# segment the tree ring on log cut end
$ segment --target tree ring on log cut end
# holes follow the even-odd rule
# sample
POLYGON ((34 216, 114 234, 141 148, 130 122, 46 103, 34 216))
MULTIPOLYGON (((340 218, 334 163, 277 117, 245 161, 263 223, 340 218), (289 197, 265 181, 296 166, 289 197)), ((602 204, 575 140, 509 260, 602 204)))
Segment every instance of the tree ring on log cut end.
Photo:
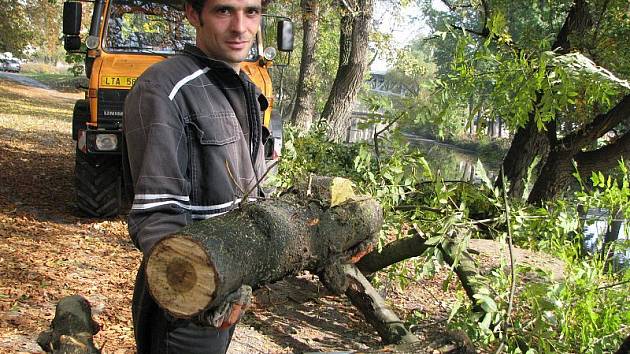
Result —
POLYGON ((167 264, 166 274, 168 283, 171 287, 180 292, 187 292, 193 288, 197 279, 193 265, 186 259, 182 257, 175 257, 167 264))
POLYGON ((190 238, 179 235, 175 237, 169 237, 162 240, 155 245, 148 257, 146 267, 146 274, 150 293, 159 306, 175 317, 180 318, 190 318, 204 310, 213 299, 217 283, 216 273, 202 245, 190 238))

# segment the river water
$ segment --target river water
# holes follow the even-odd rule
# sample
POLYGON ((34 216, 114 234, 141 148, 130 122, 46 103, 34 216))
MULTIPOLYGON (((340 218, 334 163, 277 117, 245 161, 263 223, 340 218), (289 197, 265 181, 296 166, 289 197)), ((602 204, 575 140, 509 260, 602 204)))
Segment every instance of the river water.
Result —
MULTIPOLYGON (((450 145, 412 135, 405 135, 409 143, 423 153, 434 173, 438 173, 444 180, 455 181, 463 181, 479 183, 481 179, 476 175, 475 167, 480 159, 490 179, 496 178, 502 162, 481 156, 473 151, 463 149, 450 145)), ((616 215, 611 217, 608 209, 590 209, 583 217, 585 224, 583 232, 584 236, 584 247, 587 252, 592 255, 601 253, 605 237, 609 229, 610 220, 616 220, 620 222, 617 241, 629 241, 630 225, 626 220, 618 220, 616 215)), ((619 249, 613 253, 612 262, 613 268, 617 269, 630 267, 630 247, 619 249)))
POLYGON ((476 152, 464 149, 451 145, 405 133, 405 136, 410 145, 423 152, 423 153, 434 173, 440 175, 444 180, 457 181, 468 181, 470 182, 481 181, 474 171, 479 159, 491 180, 495 178, 498 173, 501 164, 501 160, 494 160, 478 154, 476 152))

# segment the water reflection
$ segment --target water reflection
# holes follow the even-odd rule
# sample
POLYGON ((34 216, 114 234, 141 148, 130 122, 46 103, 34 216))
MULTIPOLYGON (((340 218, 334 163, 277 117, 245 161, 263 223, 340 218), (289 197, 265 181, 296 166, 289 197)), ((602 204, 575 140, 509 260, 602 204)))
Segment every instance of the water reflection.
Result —
POLYGON ((610 262, 613 270, 618 270, 624 268, 630 267, 630 248, 626 247, 615 247, 628 240, 628 225, 627 220, 621 219, 623 213, 616 213, 612 218, 609 210, 600 208, 590 208, 585 216, 584 235, 584 243, 585 249, 589 255, 602 255, 613 247, 613 251, 610 255, 610 262))
POLYGON ((424 155, 434 172, 439 171, 440 176, 445 180, 458 181, 479 182, 479 177, 475 175, 475 168, 478 160, 480 159, 490 179, 494 179, 497 175, 500 168, 501 161, 488 158, 473 151, 462 149, 452 145, 446 144, 412 135, 405 135, 410 145, 423 152, 424 155))

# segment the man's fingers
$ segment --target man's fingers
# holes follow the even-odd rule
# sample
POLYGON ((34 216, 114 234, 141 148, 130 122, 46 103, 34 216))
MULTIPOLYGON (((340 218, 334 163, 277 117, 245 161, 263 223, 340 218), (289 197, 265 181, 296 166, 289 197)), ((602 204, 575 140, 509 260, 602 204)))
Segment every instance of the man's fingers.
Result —
POLYGON ((241 313, 245 310, 242 305, 241 305, 237 303, 231 305, 231 308, 230 313, 226 319, 225 319, 220 328, 223 329, 227 328, 236 323, 240 319, 241 315, 241 313))

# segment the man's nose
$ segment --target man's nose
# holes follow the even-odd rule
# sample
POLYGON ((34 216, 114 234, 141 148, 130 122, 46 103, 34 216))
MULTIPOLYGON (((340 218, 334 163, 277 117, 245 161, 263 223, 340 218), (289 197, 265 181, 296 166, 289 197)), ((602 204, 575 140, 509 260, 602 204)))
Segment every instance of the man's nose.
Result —
POLYGON ((241 33, 245 32, 245 18, 244 14, 240 12, 236 12, 231 21, 230 26, 231 31, 237 33, 241 33))

